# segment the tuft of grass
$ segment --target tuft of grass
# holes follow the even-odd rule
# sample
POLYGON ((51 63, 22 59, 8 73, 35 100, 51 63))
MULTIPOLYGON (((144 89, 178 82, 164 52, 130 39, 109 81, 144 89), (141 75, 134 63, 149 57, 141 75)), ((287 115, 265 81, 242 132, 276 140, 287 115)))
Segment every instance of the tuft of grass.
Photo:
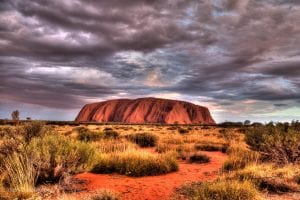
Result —
POLYGON ((189 162, 193 163, 197 163, 201 164, 202 163, 206 163, 210 162, 210 159, 207 155, 199 153, 196 153, 192 155, 189 157, 189 162))
POLYGON ((133 150, 137 148, 137 145, 133 143, 127 141, 114 139, 102 139, 94 143, 95 148, 96 148, 99 153, 107 153, 122 152, 130 150, 133 150))
POLYGON ((179 189, 179 193, 185 196, 189 200, 256 200, 260 199, 259 194, 254 185, 249 181, 226 180, 218 180, 211 182, 206 182, 194 183, 186 185, 179 189))
POLYGON ((101 189, 99 190, 98 190, 93 194, 88 197, 87 200, 117 200, 119 199, 119 195, 116 193, 110 190, 106 189, 101 189))
POLYGON ((228 158, 223 165, 223 170, 228 171, 236 170, 244 168, 248 165, 250 164, 257 163, 259 159, 260 155, 259 153, 248 149, 248 148, 241 146, 235 145, 231 145, 233 146, 228 147, 227 152, 229 156, 228 157, 228 158))
POLYGON ((153 147, 157 144, 158 138, 159 137, 154 134, 144 132, 146 133, 137 133, 129 135, 126 136, 126 137, 128 140, 137 144, 141 147, 153 147))
POLYGON ((151 154, 151 153, 139 150, 128 150, 128 151, 112 153, 108 154, 100 154, 96 164, 92 170, 92 172, 97 173, 113 173, 115 172, 120 174, 124 174, 130 176, 147 176, 164 174, 178 170, 178 164, 176 159, 174 155, 166 154, 151 154))
POLYGON ((34 193, 35 189, 35 185, 39 172, 37 166, 34 166, 33 162, 30 157, 29 157, 25 154, 15 153, 10 156, 4 160, 4 169, 6 173, 8 181, 9 186, 14 192, 24 196, 30 196, 34 193))

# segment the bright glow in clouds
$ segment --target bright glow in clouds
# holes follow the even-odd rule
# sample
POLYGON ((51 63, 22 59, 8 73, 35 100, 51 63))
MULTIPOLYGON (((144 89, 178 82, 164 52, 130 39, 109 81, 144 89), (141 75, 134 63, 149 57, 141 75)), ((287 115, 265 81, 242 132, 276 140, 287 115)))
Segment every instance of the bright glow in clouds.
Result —
POLYGON ((59 66, 57 67, 38 67, 30 68, 26 70, 26 73, 31 74, 48 77, 53 77, 61 79, 66 79, 72 81, 70 82, 85 84, 93 84, 102 85, 107 83, 114 84, 118 81, 110 74, 106 72, 102 71, 98 69, 87 68, 85 67, 79 68, 73 67, 59 66))

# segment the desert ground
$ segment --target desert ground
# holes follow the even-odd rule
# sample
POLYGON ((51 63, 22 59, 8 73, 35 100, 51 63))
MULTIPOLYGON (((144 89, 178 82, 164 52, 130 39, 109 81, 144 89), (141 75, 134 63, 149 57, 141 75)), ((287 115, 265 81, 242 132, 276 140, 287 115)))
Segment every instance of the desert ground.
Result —
POLYGON ((299 132, 299 123, 295 122, 288 124, 276 124, 230 127, 221 126, 181 125, 124 125, 120 124, 70 125, 46 125, 44 121, 23 122, 18 125, 0 125, 1 143, 0 147, 1 159, 1 180, 0 199, 86 199, 90 200, 107 199, 151 200, 162 199, 208 199, 225 200, 246 199, 268 199, 272 200, 285 199, 295 200, 300 199, 299 132))

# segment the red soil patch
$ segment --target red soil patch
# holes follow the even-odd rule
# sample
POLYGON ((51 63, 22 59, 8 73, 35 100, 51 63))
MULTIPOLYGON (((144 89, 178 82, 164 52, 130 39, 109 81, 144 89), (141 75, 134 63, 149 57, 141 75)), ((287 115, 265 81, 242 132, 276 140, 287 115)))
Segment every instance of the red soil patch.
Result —
POLYGON ((102 188, 110 189, 119 193, 122 199, 131 200, 155 200, 159 199, 163 200, 170 199, 172 195, 176 188, 180 187, 182 184, 190 182, 210 180, 214 179, 217 175, 216 173, 220 168, 224 162, 227 156, 220 152, 203 152, 211 158, 211 162, 206 164, 192 164, 184 162, 180 162, 179 171, 176 172, 158 176, 138 177, 139 178, 132 177, 128 177, 123 175, 111 174, 101 174, 83 173, 76 176, 77 179, 88 181, 86 186, 89 191, 93 191, 102 188))

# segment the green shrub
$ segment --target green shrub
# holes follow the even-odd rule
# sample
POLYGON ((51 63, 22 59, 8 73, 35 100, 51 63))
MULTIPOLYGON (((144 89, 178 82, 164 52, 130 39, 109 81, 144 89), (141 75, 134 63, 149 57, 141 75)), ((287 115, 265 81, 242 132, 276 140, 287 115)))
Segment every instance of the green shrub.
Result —
POLYGON ((108 138, 107 139, 111 138, 115 139, 119 137, 119 133, 117 131, 109 130, 105 130, 103 133, 104 138, 108 138))
POLYGON ((102 132, 98 132, 92 131, 86 128, 82 127, 81 127, 77 129, 78 131, 78 137, 77 135, 78 140, 88 142, 92 141, 96 141, 102 138, 103 138, 103 134, 102 132))
POLYGON ((35 138, 31 141, 26 150, 31 157, 35 159, 34 163, 40 167, 39 182, 54 182, 58 181, 61 176, 65 173, 74 173, 82 170, 87 169, 91 166, 96 154, 95 148, 90 145, 86 143, 71 140, 71 139, 63 136, 57 135, 49 135, 41 138, 35 138))
POLYGON ((86 199, 89 200, 117 200, 119 199, 118 194, 115 193, 115 192, 105 189, 100 189, 102 190, 98 190, 93 194, 86 199))
POLYGON ((281 164, 295 163, 300 162, 300 135, 297 131, 292 129, 285 125, 280 126, 268 125, 269 126, 258 127, 254 127, 250 129, 246 132, 246 143, 254 150, 259 151, 262 155, 264 160, 272 161, 276 163, 281 164))
POLYGON ((156 155, 143 151, 134 150, 131 150, 123 152, 108 154, 100 154, 99 159, 98 157, 97 163, 92 170, 92 172, 97 173, 113 173, 115 172, 120 174, 124 174, 130 176, 147 176, 164 174, 170 172, 178 170, 178 164, 176 160, 175 156, 168 154, 160 154, 156 155))
POLYGON ((207 155, 203 154, 196 153, 192 155, 189 157, 189 162, 196 163, 200 163, 198 164, 202 163, 206 163, 210 162, 210 159, 207 155))
POLYGON ((248 181, 226 180, 218 180, 211 182, 203 182, 190 184, 186 185, 179 189, 179 193, 185 196, 189 200, 256 200, 260 199, 258 192, 252 183, 248 181))
POLYGON ((141 147, 153 147, 157 144, 158 138, 157 136, 151 133, 134 133, 136 134, 127 135, 127 138, 128 140, 137 144, 141 147))
POLYGON ((36 137, 40 137, 44 134, 46 130, 45 129, 45 123, 41 121, 31 121, 26 123, 22 126, 23 130, 23 134, 24 140, 27 144, 28 143, 30 142, 32 138, 36 137))

